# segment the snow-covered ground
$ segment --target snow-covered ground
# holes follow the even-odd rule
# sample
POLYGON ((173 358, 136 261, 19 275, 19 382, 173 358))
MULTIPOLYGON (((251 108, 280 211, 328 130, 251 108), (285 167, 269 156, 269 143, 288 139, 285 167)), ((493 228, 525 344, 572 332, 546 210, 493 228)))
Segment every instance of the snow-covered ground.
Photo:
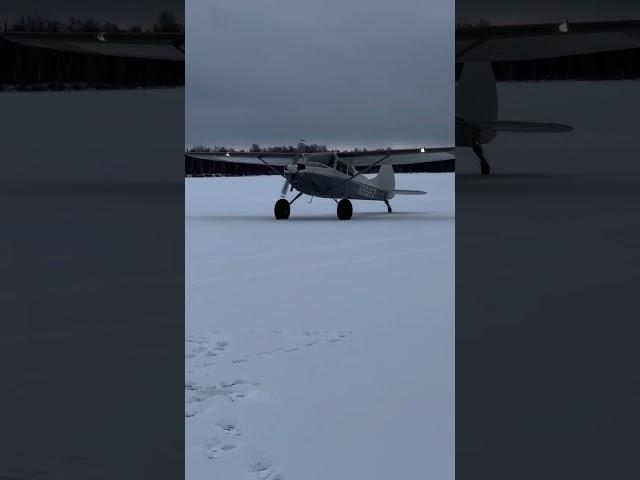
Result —
POLYGON ((278 177, 208 178, 186 179, 185 267, 186 271, 185 371, 186 473, 188 479, 260 480, 367 479, 414 478, 454 479, 454 174, 397 175, 397 188, 424 188, 429 195, 393 199, 394 214, 387 214, 383 203, 355 201, 352 221, 338 221, 332 200, 301 198, 293 205, 289 221, 275 221, 272 210, 282 184, 278 177))

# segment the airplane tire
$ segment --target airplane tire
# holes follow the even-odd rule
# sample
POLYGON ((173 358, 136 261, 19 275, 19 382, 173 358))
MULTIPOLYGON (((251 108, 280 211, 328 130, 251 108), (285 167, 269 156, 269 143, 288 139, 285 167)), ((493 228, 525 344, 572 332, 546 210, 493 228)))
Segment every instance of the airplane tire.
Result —
POLYGON ((337 215, 340 220, 348 220, 352 218, 353 208, 351 202, 347 199, 343 199, 338 203, 337 210, 337 215))
POLYGON ((275 204, 274 208, 274 212, 275 218, 279 220, 288 219, 290 215, 290 203, 286 199, 280 198, 275 204))

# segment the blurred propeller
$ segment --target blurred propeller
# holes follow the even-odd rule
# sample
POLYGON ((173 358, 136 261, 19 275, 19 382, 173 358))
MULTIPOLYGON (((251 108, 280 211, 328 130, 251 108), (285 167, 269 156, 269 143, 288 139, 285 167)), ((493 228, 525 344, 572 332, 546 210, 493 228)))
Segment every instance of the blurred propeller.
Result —
POLYGON ((283 198, 287 197, 286 196, 287 190, 289 187, 290 181, 288 175, 283 185, 280 196, 283 198))
POLYGON ((285 167, 285 181, 281 190, 280 198, 286 198, 287 190, 290 186, 292 176, 298 173, 297 163, 299 159, 304 158, 304 151, 306 146, 304 139, 300 139, 298 143, 297 155, 294 157, 293 162, 285 167))

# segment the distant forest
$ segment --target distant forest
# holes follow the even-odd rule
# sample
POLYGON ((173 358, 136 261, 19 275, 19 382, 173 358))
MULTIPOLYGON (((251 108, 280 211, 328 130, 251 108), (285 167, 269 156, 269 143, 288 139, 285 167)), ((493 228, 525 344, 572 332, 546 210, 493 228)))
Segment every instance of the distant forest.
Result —
MULTIPOLYGON (((235 176, 264 175, 276 175, 267 165, 244 164, 198 159, 185 155, 185 177, 235 176)), ((220 146, 210 146, 197 145, 189 148, 186 152, 235 152, 239 153, 252 152, 292 153, 297 151, 297 147, 291 146, 282 146, 260 147, 257 143, 246 149, 237 149, 220 146)), ((394 169, 396 173, 441 172, 455 172, 455 160, 444 160, 441 161, 407 165, 395 165, 394 169)), ((331 152, 326 146, 314 144, 305 146, 305 153, 320 152, 331 152)), ((385 151, 391 148, 368 150, 364 148, 355 148, 351 151, 385 151)), ((377 173, 378 167, 372 169, 370 173, 377 173)))
MULTIPOLYGON (((19 45, 0 38, 0 90, 63 90, 78 89, 172 87, 184 85, 184 63, 164 60, 143 59, 63 52, 50 49, 19 45)), ((10 24, 4 22, 3 28, 5 32, 46 32, 50 33, 115 32, 184 32, 184 25, 180 23, 175 15, 169 12, 161 12, 151 26, 144 28, 138 24, 125 27, 116 25, 110 22, 100 22, 96 20, 72 18, 67 21, 56 20, 38 15, 24 16, 10 24)))
POLYGON ((139 25, 132 25, 128 27, 122 27, 110 22, 100 22, 94 19, 81 19, 72 17, 67 21, 54 20, 49 16, 42 16, 38 15, 30 16, 23 16, 10 24, 4 21, 4 32, 49 32, 70 33, 87 32, 91 33, 98 32, 184 32, 184 25, 178 21, 176 16, 170 12, 163 11, 159 13, 151 27, 144 28, 139 25))
POLYGON ((493 66, 497 81, 502 82, 580 80, 584 81, 595 80, 627 80, 640 78, 640 48, 614 52, 606 52, 536 60, 503 62, 495 62, 493 66))
MULTIPOLYGON (((607 52, 534 60, 492 62, 495 76, 498 82, 526 82, 575 80, 579 81, 600 80, 628 80, 640 78, 640 49, 631 49, 615 52, 607 52)), ((459 79, 463 64, 456 64, 456 80, 459 79)))

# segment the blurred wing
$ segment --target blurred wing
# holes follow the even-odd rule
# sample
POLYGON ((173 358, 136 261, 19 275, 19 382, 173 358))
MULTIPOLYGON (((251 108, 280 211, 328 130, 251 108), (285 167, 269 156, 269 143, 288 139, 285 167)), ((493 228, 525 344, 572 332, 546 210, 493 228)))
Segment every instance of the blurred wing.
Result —
POLYGON ((479 130, 497 132, 511 132, 534 133, 556 133, 569 132, 574 130, 572 126, 557 123, 539 122, 505 121, 495 121, 491 122, 469 122, 469 125, 479 130))
POLYGON ((456 62, 483 61, 500 61, 538 59, 621 50, 640 47, 640 20, 626 21, 586 22, 573 23, 566 21, 561 23, 508 26, 464 26, 456 28, 456 62))
POLYGON ((350 161, 354 167, 363 167, 381 164, 388 164, 393 165, 422 163, 454 159, 454 147, 439 147, 437 148, 407 149, 399 150, 390 150, 375 152, 342 152, 338 154, 341 159, 350 161))
POLYGON ((236 163, 262 165, 267 164, 273 166, 285 166, 291 163, 296 157, 297 153, 242 153, 220 152, 195 153, 187 152, 188 157, 214 161, 222 161, 232 163, 236 163))
POLYGON ((56 50, 61 52, 92 54, 160 60, 167 60, 184 62, 184 33, 130 33, 126 32, 102 33, 53 33, 5 32, 0 34, 0 38, 22 45, 56 50))

